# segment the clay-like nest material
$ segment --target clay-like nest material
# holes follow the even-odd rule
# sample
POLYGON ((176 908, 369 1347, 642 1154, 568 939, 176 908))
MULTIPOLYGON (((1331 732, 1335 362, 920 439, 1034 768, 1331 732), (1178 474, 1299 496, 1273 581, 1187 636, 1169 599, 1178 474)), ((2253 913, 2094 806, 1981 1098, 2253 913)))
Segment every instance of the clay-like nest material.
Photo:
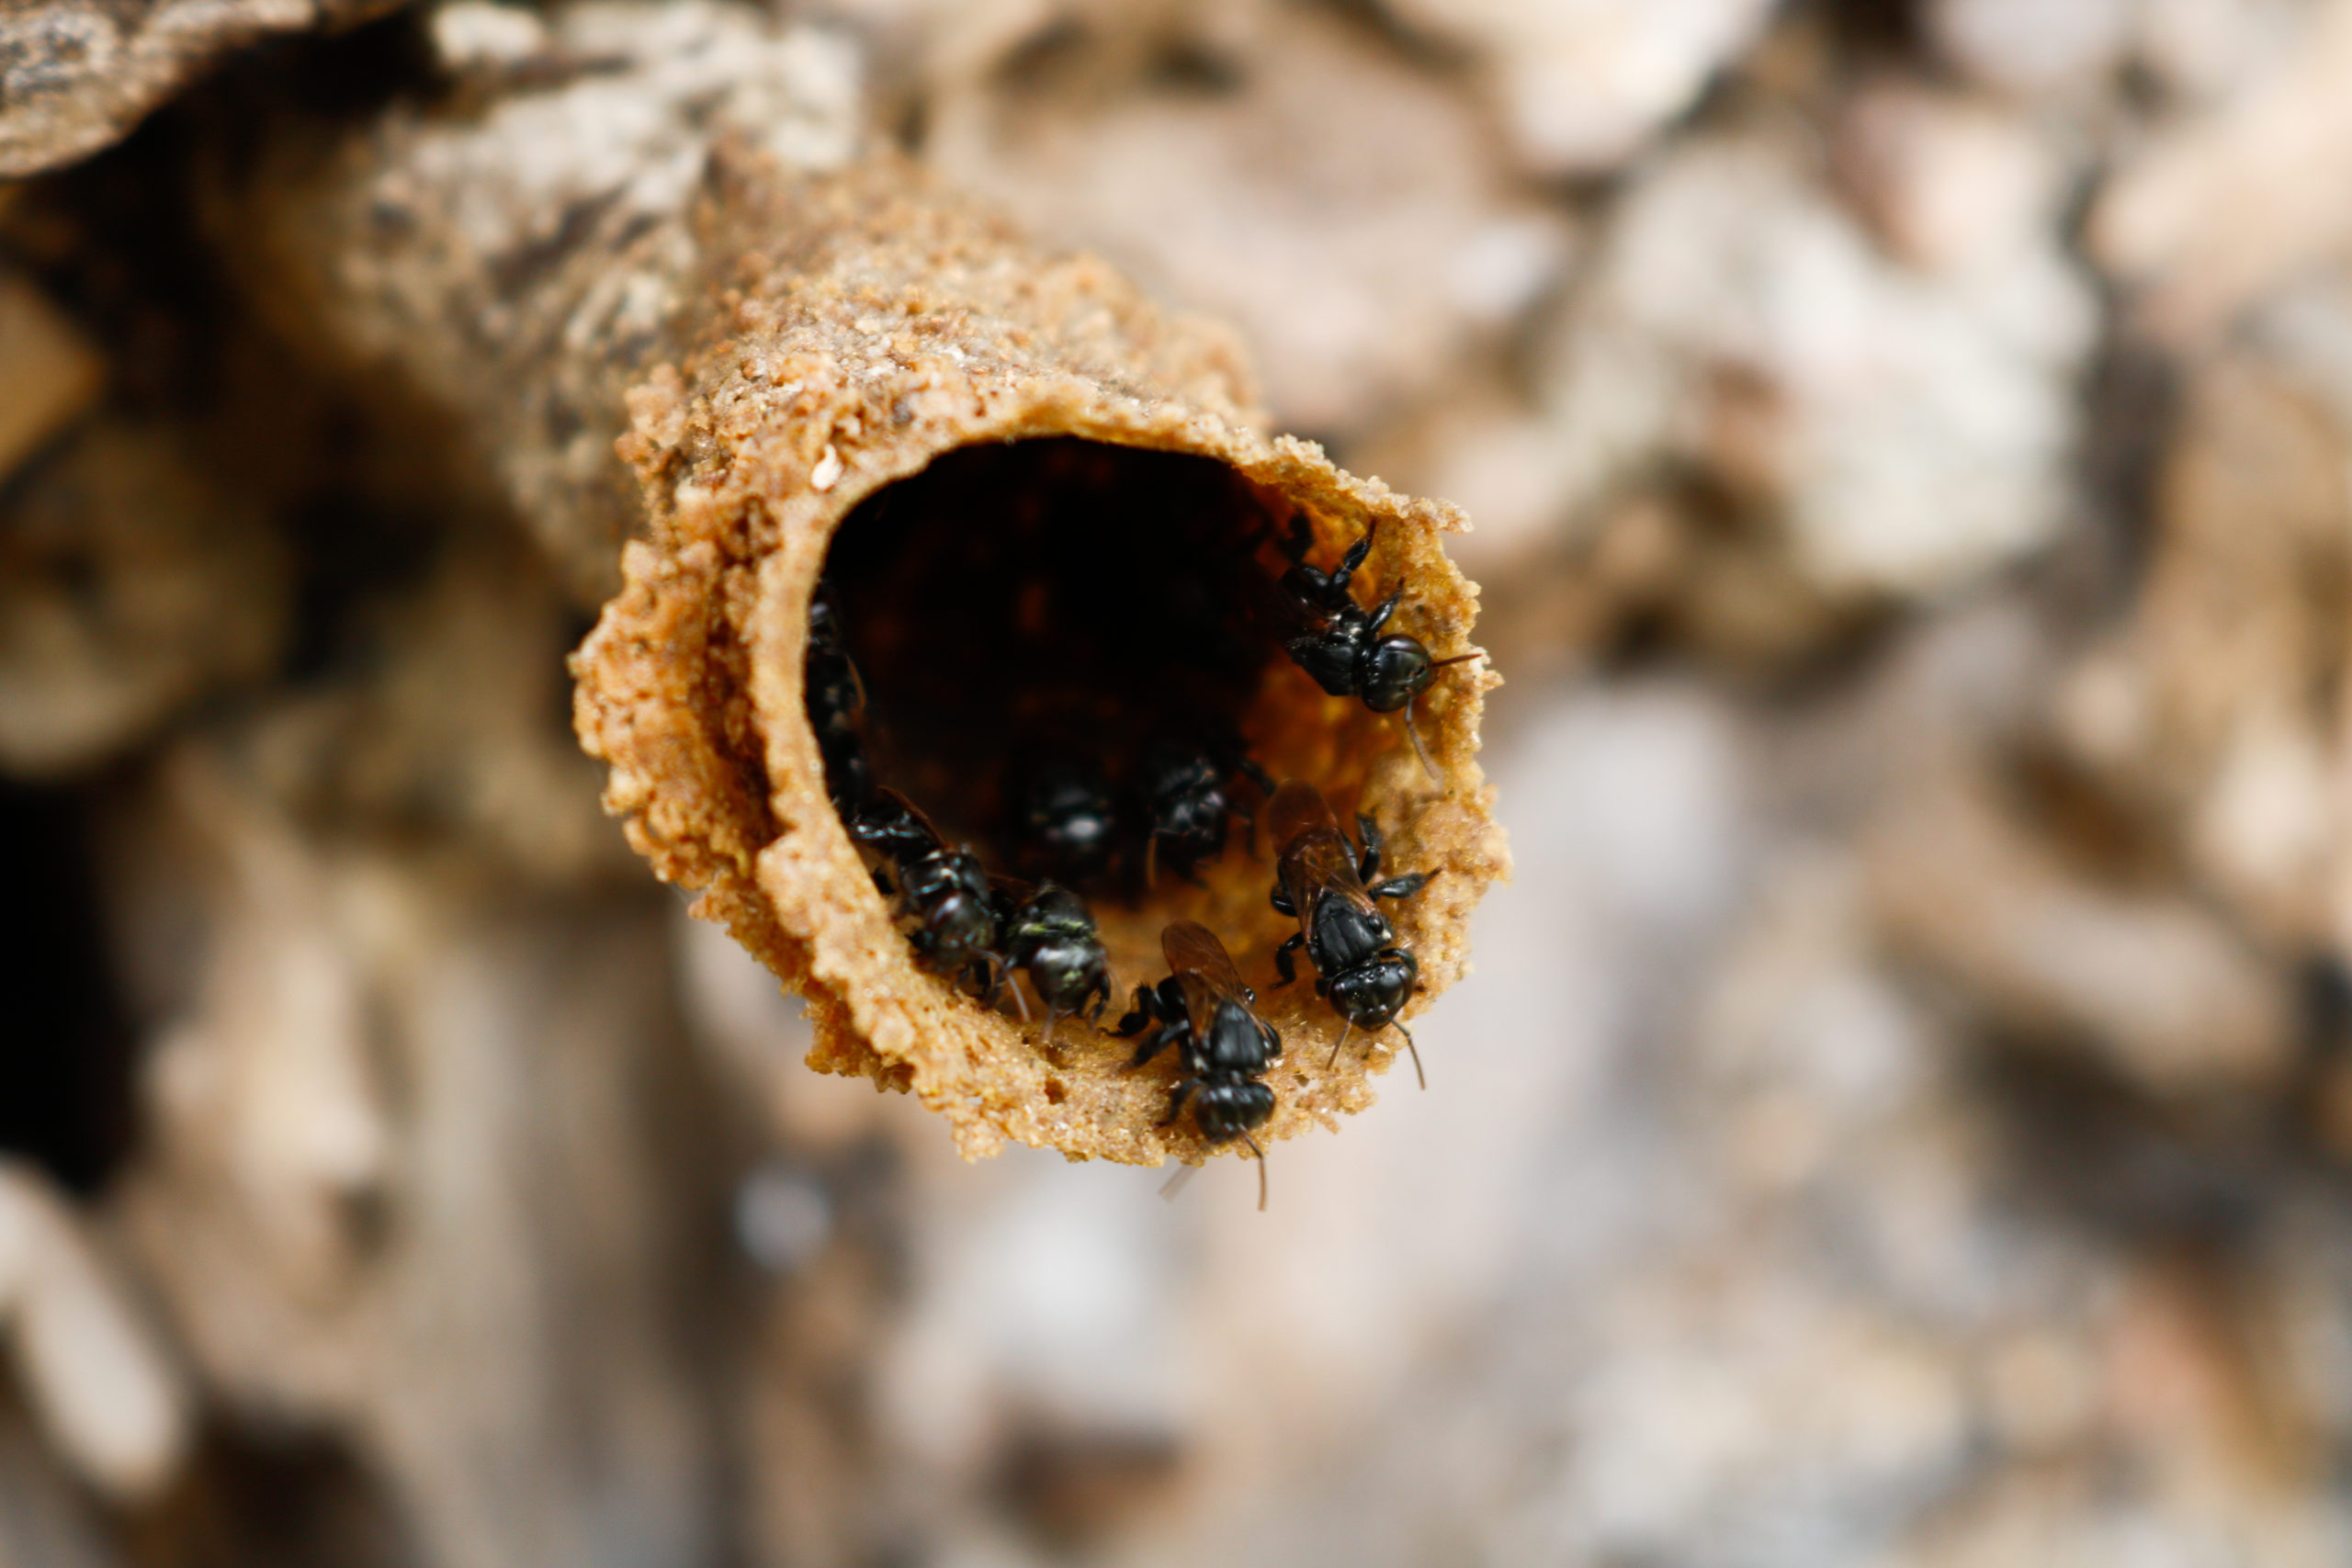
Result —
MULTIPOLYGON (((1275 539, 1299 515, 1312 525, 1319 565, 1373 531, 1359 603, 1405 590, 1394 624, 1442 658, 1471 650, 1476 593, 1441 550, 1460 514, 1336 469, 1312 444, 1261 433, 1232 347, 1209 329, 1164 320, 1096 261, 1040 259, 999 223, 922 190, 900 164, 791 182, 741 168, 720 181, 704 222, 707 335, 633 390, 625 451, 645 487, 650 536, 626 547, 625 585, 575 659, 579 733, 612 770, 606 802, 663 878, 704 893, 697 904, 808 1001, 818 1035, 810 1065, 911 1090, 949 1119, 966 1155, 994 1153, 1005 1139, 1138 1164, 1207 1152, 1190 1119, 1162 1127, 1176 1068, 1170 1055, 1128 1072, 1129 1043, 1078 1021, 1024 1023, 922 967, 832 807, 802 682, 812 592, 827 579, 868 682, 880 773, 998 869, 1007 781, 1048 734, 1118 772, 1160 721, 1228 723, 1271 773, 1313 781, 1342 816, 1367 812, 1387 836, 1390 866, 1436 874, 1392 915, 1421 973, 1408 1021, 1466 972, 1469 911, 1507 862, 1476 755, 1484 692, 1497 682, 1481 660, 1445 670, 1416 707, 1434 771, 1424 771, 1395 719, 1322 693, 1252 618, 1284 565, 1275 539), (1130 633, 1112 658, 1087 638, 1108 626, 1130 633)), ((1360 1033, 1327 1066, 1343 1027, 1307 983, 1275 989, 1272 950, 1296 926, 1269 908, 1272 854, 1240 832, 1199 885, 1133 878, 1093 899, 1119 989, 1108 1026, 1136 985, 1161 978, 1160 930, 1183 917, 1219 932, 1287 1048, 1266 1077, 1279 1103, 1261 1142, 1365 1107, 1402 1039, 1360 1033)))

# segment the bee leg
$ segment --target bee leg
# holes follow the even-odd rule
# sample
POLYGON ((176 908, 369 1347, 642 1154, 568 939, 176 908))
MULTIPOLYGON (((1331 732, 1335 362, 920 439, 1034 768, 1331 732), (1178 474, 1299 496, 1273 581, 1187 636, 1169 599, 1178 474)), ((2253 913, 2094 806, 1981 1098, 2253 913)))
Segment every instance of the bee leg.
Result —
POLYGON ((1295 564, 1303 563, 1313 544, 1312 525, 1306 514, 1302 513, 1294 516, 1281 547, 1285 557, 1295 564))
POLYGON ((1158 865, 1158 852, 1159 834, 1155 832, 1148 837, 1145 867, 1147 889, 1156 887, 1158 865))
POLYGON ((1258 821, 1253 811, 1236 804, 1229 807, 1233 814, 1240 818, 1245 822, 1247 829, 1245 845, 1250 860, 1262 862, 1263 858, 1258 844, 1258 821))
POLYGON ((1344 553, 1335 572, 1330 575, 1333 603, 1346 596, 1351 578, 1367 558, 1374 539, 1374 528, 1368 528, 1363 536, 1344 553))
POLYGON ((1365 636, 1370 637, 1377 634, 1393 615, 1401 602, 1403 588, 1393 591, 1372 613, 1365 628, 1365 636))
POLYGON ((1189 1077, 1180 1081, 1176 1086, 1171 1099, 1168 1114, 1155 1125, 1160 1127, 1166 1127, 1175 1122, 1189 1097, 1200 1080, 1195 1077, 1189 1077))
POLYGON ((1327 1063, 1327 1070, 1335 1066, 1339 1055, 1351 1034, 1353 1024, 1351 1020, 1343 1020, 1343 1031, 1327 1063))
POLYGON ((1264 794, 1270 797, 1276 792, 1276 783, 1261 765, 1245 754, 1238 761, 1238 768, 1264 794))
POLYGON ((1367 885, 1376 879, 1381 863, 1385 841, 1379 829, 1370 816, 1360 812, 1354 817, 1363 848, 1359 857, 1359 874, 1367 885))
POLYGON ((1125 1070, 1134 1070, 1145 1065, 1170 1043, 1172 1033, 1172 1026, 1162 1024, 1148 1035, 1125 1066, 1125 1070))
POLYGON ((1121 1037, 1131 1037, 1137 1032, 1148 1023, 1154 1021, 1156 1016, 1150 1007, 1155 995, 1149 986, 1139 986, 1136 987, 1131 1010, 1123 1016, 1114 1033, 1121 1037))
POLYGON ((1296 914, 1295 907, 1279 882, 1273 887, 1270 895, 1270 904, 1275 911, 1287 917, 1295 918, 1296 914))
POLYGON ((1274 957, 1275 965, 1279 978, 1276 985, 1292 984, 1296 978, 1294 954, 1306 945, 1304 931, 1294 934, 1277 948, 1274 957))
POLYGON ((1378 898, 1402 899, 1419 892, 1436 873, 1417 873, 1395 878, 1371 886, 1367 890, 1372 897, 1378 898))
POLYGON ((1413 1038, 1401 1023, 1392 1021, 1391 1026, 1405 1037, 1408 1051, 1414 1062, 1420 1089, 1425 1091, 1427 1087, 1426 1076, 1413 1038))
MULTIPOLYGON (((1022 1021, 1025 1023, 1030 1021, 1030 1015, 1017 974, 1008 965, 1001 971, 996 985, 1009 986, 1022 1021)), ((991 986, 991 1001, 996 986, 991 986)))
POLYGON ((1403 710, 1401 722, 1428 777, 1435 781, 1439 776, 1429 751, 1415 725, 1412 699, 1408 698, 1403 710))

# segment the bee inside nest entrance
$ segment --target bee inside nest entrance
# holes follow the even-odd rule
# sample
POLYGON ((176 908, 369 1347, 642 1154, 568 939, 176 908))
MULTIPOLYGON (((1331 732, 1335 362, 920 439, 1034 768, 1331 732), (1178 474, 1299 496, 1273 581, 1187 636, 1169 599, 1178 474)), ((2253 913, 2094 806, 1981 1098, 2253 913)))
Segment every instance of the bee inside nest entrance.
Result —
MULTIPOLYGON (((1240 362, 1223 333, 1198 334, 1160 318, 1096 262, 1035 258, 993 220, 910 195, 895 164, 876 181, 766 185, 750 175, 704 249, 720 259, 729 336, 657 367, 628 393, 631 430, 619 447, 646 491, 643 536, 622 547, 622 585, 573 659, 576 725, 591 754, 608 762, 606 806, 661 874, 808 1002, 818 1069, 908 1090, 948 1120, 961 1151, 974 1157, 1012 1142, 1148 1165, 1270 1142, 1364 1108, 1404 1027, 1467 971, 1468 915, 1509 860, 1476 759, 1484 693, 1498 681, 1474 644, 1477 590, 1445 558, 1443 538, 1465 525, 1445 502, 1403 495, 1334 467, 1319 448, 1266 433, 1247 399, 1240 362), (1270 818, 1276 784, 1311 785, 1326 825, 1285 815, 1307 913, 1282 916, 1272 905, 1279 852, 1265 833, 1205 843, 1188 818, 1166 833, 1138 825, 1142 789, 1166 769, 1162 741, 1209 752, 1204 770, 1228 798, 1270 818), (1091 788, 1108 848, 1081 875, 1025 859, 1041 794, 1067 802, 1091 788), (1115 1028, 1140 985, 1176 980, 1131 1043, 1068 1021, 1109 992, 1115 1028), (1379 884, 1391 889, 1371 911, 1369 845, 1336 842, 1367 814, 1385 840, 1379 884), (1277 953, 1318 923, 1312 974, 1278 988, 1277 953), (1195 1032, 1172 1027, 1214 993, 1214 1063, 1195 1032), (1255 1018, 1283 1048, 1247 1027, 1232 994, 1255 987, 1255 1018), (1078 770, 1080 788, 1040 791, 1048 764, 1078 770), (1327 967, 1351 981, 1341 1016, 1327 967)), ((1161 791, 1146 826, 1218 789, 1161 791)))
MULTIPOLYGON (((1215 458, 1057 436, 959 448, 861 502, 838 528, 828 555, 824 586, 865 694, 862 728, 875 784, 899 791, 993 872, 1071 886, 1092 905, 1117 980, 1109 1024, 1135 985, 1160 977, 1159 931, 1171 919, 1195 919, 1218 930, 1256 986, 1271 980, 1271 950, 1286 926, 1268 907, 1273 851, 1250 823, 1268 796, 1248 772, 1310 779, 1344 812, 1356 808, 1368 760, 1400 743, 1393 727, 1352 702, 1327 697, 1283 650, 1282 539, 1294 510, 1215 458), (1179 761, 1214 773, 1237 809, 1223 850, 1191 864, 1174 840, 1154 840, 1153 788, 1179 761), (1107 842, 1075 852, 1036 830, 1043 806, 1091 795, 1103 807, 1107 842)), ((1318 560, 1351 541, 1322 539, 1318 560)))

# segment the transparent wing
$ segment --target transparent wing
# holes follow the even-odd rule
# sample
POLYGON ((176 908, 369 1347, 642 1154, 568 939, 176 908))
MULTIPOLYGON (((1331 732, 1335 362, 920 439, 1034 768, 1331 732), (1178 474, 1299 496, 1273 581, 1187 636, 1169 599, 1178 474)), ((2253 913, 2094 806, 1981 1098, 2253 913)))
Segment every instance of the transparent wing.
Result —
POLYGON ((1303 929, 1312 929, 1315 907, 1325 897, 1335 896, 1361 909, 1374 908, 1373 901, 1363 882, 1355 852, 1341 835, 1330 807, 1317 789, 1295 779, 1281 785, 1268 809, 1279 858, 1278 874, 1283 889, 1296 911, 1303 929))
POLYGON ((1196 1032, 1205 1035, 1219 1002, 1228 999, 1245 1004, 1242 981, 1224 946, 1212 931, 1197 922, 1179 919, 1163 930, 1163 953, 1186 998, 1188 1014, 1196 1032))
POLYGON ((1337 820, 1323 795, 1313 784, 1294 778, 1281 784, 1264 812, 1272 844, 1279 854, 1298 837, 1319 829, 1338 835, 1337 820))

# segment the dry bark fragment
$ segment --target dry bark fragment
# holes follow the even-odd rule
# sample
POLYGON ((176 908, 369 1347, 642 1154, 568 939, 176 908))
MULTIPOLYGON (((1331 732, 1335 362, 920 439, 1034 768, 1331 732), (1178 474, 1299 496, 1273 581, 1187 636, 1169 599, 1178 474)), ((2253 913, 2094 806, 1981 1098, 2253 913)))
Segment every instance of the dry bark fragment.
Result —
POLYGON ((266 671, 282 646, 291 618, 289 570, 283 548, 248 499, 220 492, 169 430, 101 416, 73 434, 13 487, 0 512, 0 774, 51 779, 87 769, 140 743, 204 692, 251 679, 266 671))
POLYGON ((351 25, 395 8, 400 0, 138 0, 129 5, 100 0, 16 0, 0 7, 0 177, 23 176, 74 162, 110 144, 130 131, 140 119, 226 53, 272 33, 351 25))

